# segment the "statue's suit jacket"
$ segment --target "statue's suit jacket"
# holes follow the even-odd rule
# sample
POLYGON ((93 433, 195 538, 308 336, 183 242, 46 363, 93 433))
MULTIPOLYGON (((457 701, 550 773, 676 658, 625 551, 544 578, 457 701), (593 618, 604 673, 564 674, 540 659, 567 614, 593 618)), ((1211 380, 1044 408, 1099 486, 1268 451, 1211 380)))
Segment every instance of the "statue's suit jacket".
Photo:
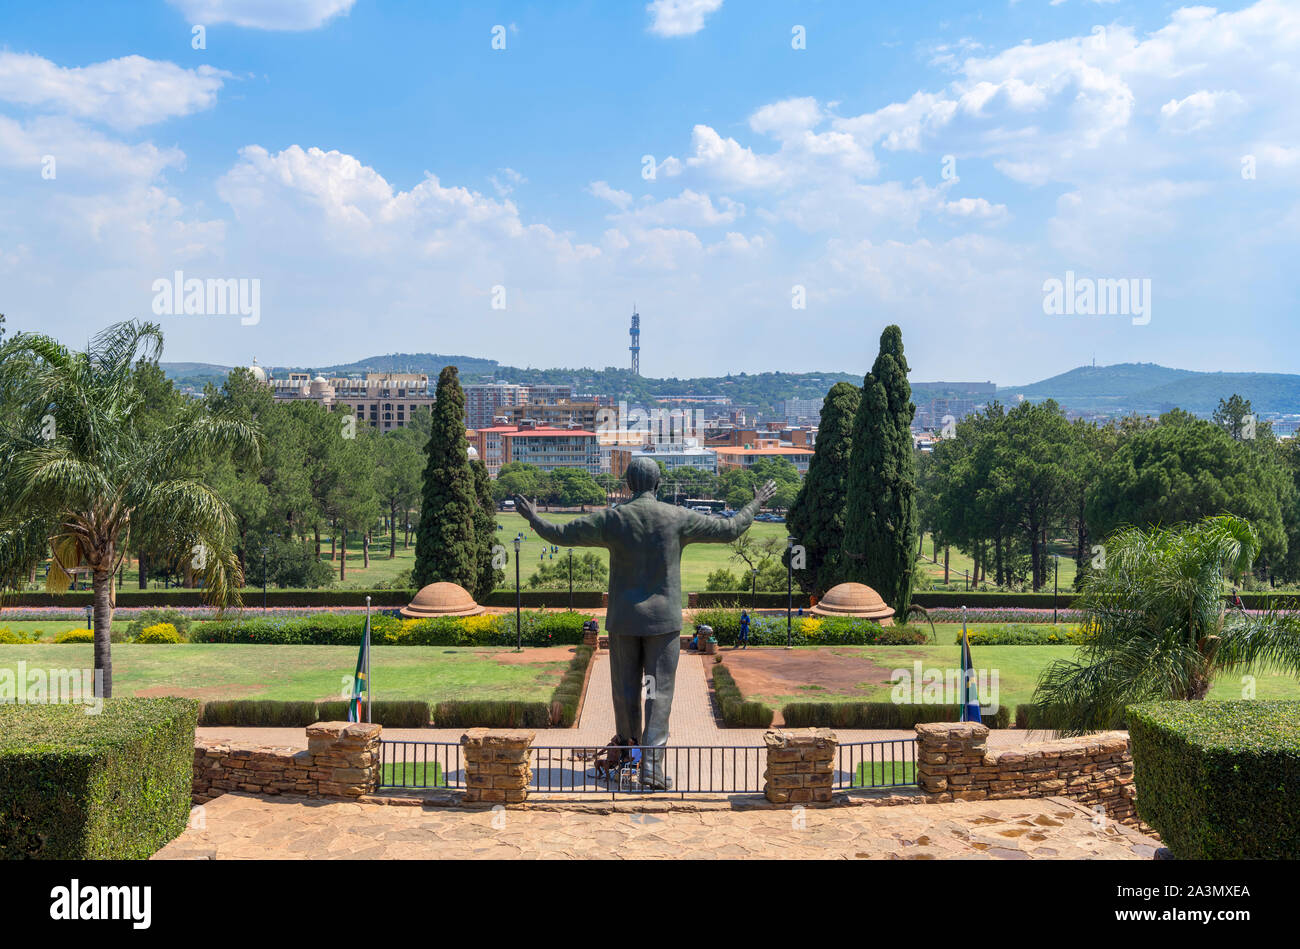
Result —
POLYGON ((731 518, 709 517, 682 507, 657 501, 652 492, 645 492, 618 506, 557 525, 538 518, 531 524, 544 541, 563 546, 606 547, 610 553, 609 603, 605 627, 613 634, 649 636, 679 631, 683 626, 680 569, 681 550, 689 543, 707 542, 722 543, 736 539, 748 529, 760 505, 753 500, 731 518))

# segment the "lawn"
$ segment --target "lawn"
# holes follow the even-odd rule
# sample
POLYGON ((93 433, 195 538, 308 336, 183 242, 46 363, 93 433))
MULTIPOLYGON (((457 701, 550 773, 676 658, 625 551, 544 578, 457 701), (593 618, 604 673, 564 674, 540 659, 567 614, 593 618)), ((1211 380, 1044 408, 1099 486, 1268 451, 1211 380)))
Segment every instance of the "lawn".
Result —
MULTIPOLYGON (((217 644, 146 645, 120 644, 113 646, 114 696, 180 695, 207 701, 222 699, 329 700, 346 697, 356 664, 357 648, 349 646, 296 646, 217 644)), ((546 701, 565 670, 573 647, 529 649, 520 654, 504 648, 381 646, 372 650, 372 676, 375 699, 439 701, 456 699, 546 701)), ((90 668, 93 664, 91 644, 0 645, 0 667, 15 670, 20 660, 31 668, 90 668)))
MULTIPOLYGON (((933 668, 947 677, 949 670, 960 670, 960 649, 941 633, 940 643, 914 646, 864 646, 798 647, 788 652, 780 647, 758 647, 742 651, 725 649, 720 652, 747 701, 760 701, 776 708, 792 702, 890 701, 899 671, 913 677, 916 662, 920 661, 923 675, 933 668)), ((1039 676, 1051 661, 1071 656, 1071 646, 984 646, 971 649, 976 670, 985 672, 985 682, 992 687, 992 674, 997 673, 997 694, 981 694, 982 700, 1012 706, 1030 701, 1039 676)), ((1282 673, 1247 670, 1255 679, 1255 699, 1300 699, 1300 679, 1282 673)), ((1210 699, 1243 699, 1243 674, 1219 677, 1211 690, 1210 699)))
MULTIPOLYGON (((919 572, 931 579, 933 589, 943 589, 943 547, 938 548, 936 560, 932 561, 935 552, 931 535, 925 534, 922 549, 922 557, 918 560, 919 572)), ((966 578, 963 572, 971 573, 974 566, 972 557, 952 546, 949 551, 949 581, 947 589, 958 590, 966 589, 966 578)), ((1076 570, 1072 552, 1061 546, 1049 542, 1049 553, 1059 554, 1059 590, 1063 593, 1072 593, 1076 570)), ((1053 588, 1053 577, 1050 563, 1046 587, 1041 592, 1051 592, 1053 588)), ((980 588, 995 589, 991 574, 988 581, 980 588)))

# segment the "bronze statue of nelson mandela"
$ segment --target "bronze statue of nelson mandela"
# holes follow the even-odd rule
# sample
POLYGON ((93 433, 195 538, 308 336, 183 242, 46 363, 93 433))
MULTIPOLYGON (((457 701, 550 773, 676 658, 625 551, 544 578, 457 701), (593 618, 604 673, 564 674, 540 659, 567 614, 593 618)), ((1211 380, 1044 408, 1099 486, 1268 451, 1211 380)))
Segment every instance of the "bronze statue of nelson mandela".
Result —
POLYGON ((754 499, 731 518, 711 517, 655 499, 661 470, 655 460, 643 456, 632 459, 625 476, 633 498, 615 507, 557 525, 540 518, 533 502, 516 496, 516 507, 545 542, 565 546, 605 547, 610 551, 609 599, 606 626, 609 635, 612 696, 618 736, 615 743, 644 746, 640 780, 643 787, 670 789, 671 781, 664 771, 664 752, 651 749, 665 747, 683 624, 680 573, 681 550, 689 543, 728 543, 745 533, 759 509, 775 493, 772 481, 756 489, 754 499), (643 729, 642 688, 646 688, 643 729))

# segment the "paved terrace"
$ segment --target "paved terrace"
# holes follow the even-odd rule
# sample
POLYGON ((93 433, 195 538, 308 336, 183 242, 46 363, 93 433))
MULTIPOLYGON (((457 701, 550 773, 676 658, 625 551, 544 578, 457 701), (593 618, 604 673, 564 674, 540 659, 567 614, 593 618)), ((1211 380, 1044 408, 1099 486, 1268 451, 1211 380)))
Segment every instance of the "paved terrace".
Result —
POLYGON ((226 794, 204 806, 201 829, 192 827, 157 853, 153 859, 878 859, 1151 859, 1158 853, 1158 842, 1114 822, 1098 822, 1089 809, 1062 798, 918 805, 736 810, 725 802, 702 802, 692 807, 662 803, 537 805, 502 810, 384 805, 226 794))

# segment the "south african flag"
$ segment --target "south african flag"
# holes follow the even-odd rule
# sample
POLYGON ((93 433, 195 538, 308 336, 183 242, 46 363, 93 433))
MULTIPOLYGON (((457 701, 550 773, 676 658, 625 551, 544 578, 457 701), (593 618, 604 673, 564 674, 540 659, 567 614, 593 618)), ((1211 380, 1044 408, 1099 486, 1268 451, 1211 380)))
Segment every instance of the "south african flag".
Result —
POLYGON ((369 696, 368 671, 369 673, 368 650, 370 638, 370 621, 367 615, 353 682, 352 692, 348 707, 348 722, 359 722, 363 721, 362 712, 362 695, 369 696))

